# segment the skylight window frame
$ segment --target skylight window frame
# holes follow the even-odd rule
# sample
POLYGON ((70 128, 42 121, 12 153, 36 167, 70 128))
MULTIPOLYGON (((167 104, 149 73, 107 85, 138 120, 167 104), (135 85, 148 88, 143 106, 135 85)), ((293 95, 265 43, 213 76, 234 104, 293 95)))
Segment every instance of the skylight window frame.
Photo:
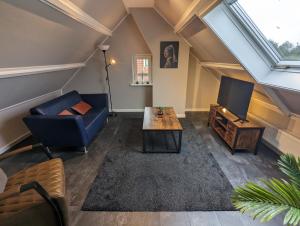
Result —
POLYGON ((238 0, 231 2, 227 0, 225 0, 226 4, 230 10, 233 14, 238 20, 244 28, 249 34, 257 45, 260 47, 263 52, 264 56, 263 57, 267 59, 271 64, 273 69, 286 70, 291 70, 296 69, 298 73, 300 69, 300 61, 290 61, 282 60, 282 57, 278 52, 272 45, 265 36, 260 30, 250 17, 249 17, 247 13, 239 3, 238 0))

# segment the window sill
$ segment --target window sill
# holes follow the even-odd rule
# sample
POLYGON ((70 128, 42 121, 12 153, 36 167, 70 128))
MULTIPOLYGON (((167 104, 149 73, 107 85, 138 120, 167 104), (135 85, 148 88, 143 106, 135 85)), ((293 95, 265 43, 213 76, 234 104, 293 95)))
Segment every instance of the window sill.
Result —
POLYGON ((139 84, 131 83, 130 86, 137 87, 141 87, 152 86, 153 84, 152 83, 148 84, 139 84))

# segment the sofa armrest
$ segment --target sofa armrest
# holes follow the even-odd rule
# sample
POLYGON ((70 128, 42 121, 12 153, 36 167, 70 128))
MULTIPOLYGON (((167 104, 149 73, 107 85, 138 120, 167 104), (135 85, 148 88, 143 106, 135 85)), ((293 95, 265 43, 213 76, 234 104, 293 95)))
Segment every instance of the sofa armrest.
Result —
POLYGON ((108 108, 108 95, 106 94, 80 94, 81 98, 85 101, 90 104, 94 107, 105 108, 105 107, 108 108))
POLYGON ((44 146, 62 146, 60 147, 67 146, 74 146, 82 147, 88 145, 88 138, 87 134, 82 117, 78 115, 66 116, 52 116, 36 115, 32 115, 26 117, 23 119, 25 123, 30 130, 33 136, 37 138, 44 146))

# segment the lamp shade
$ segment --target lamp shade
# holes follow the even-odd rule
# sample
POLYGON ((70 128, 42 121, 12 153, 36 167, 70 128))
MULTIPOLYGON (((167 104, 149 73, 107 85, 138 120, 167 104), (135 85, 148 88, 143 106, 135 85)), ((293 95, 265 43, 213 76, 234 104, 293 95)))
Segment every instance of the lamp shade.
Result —
POLYGON ((103 51, 107 51, 110 47, 109 45, 99 45, 98 48, 103 51))

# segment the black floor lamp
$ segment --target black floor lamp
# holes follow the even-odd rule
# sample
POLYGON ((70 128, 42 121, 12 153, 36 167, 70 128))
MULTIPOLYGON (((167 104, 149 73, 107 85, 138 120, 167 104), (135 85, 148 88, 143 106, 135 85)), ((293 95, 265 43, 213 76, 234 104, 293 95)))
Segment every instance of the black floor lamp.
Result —
POLYGON ((110 66, 115 64, 117 62, 113 59, 111 59, 109 63, 107 61, 106 52, 109 48, 111 46, 107 45, 99 45, 99 49, 102 50, 104 56, 105 62, 106 79, 108 85, 109 91, 110 105, 111 109, 110 116, 114 117, 117 116, 117 113, 113 112, 112 101, 111 93, 111 89, 109 75, 109 70, 108 70, 110 66))

